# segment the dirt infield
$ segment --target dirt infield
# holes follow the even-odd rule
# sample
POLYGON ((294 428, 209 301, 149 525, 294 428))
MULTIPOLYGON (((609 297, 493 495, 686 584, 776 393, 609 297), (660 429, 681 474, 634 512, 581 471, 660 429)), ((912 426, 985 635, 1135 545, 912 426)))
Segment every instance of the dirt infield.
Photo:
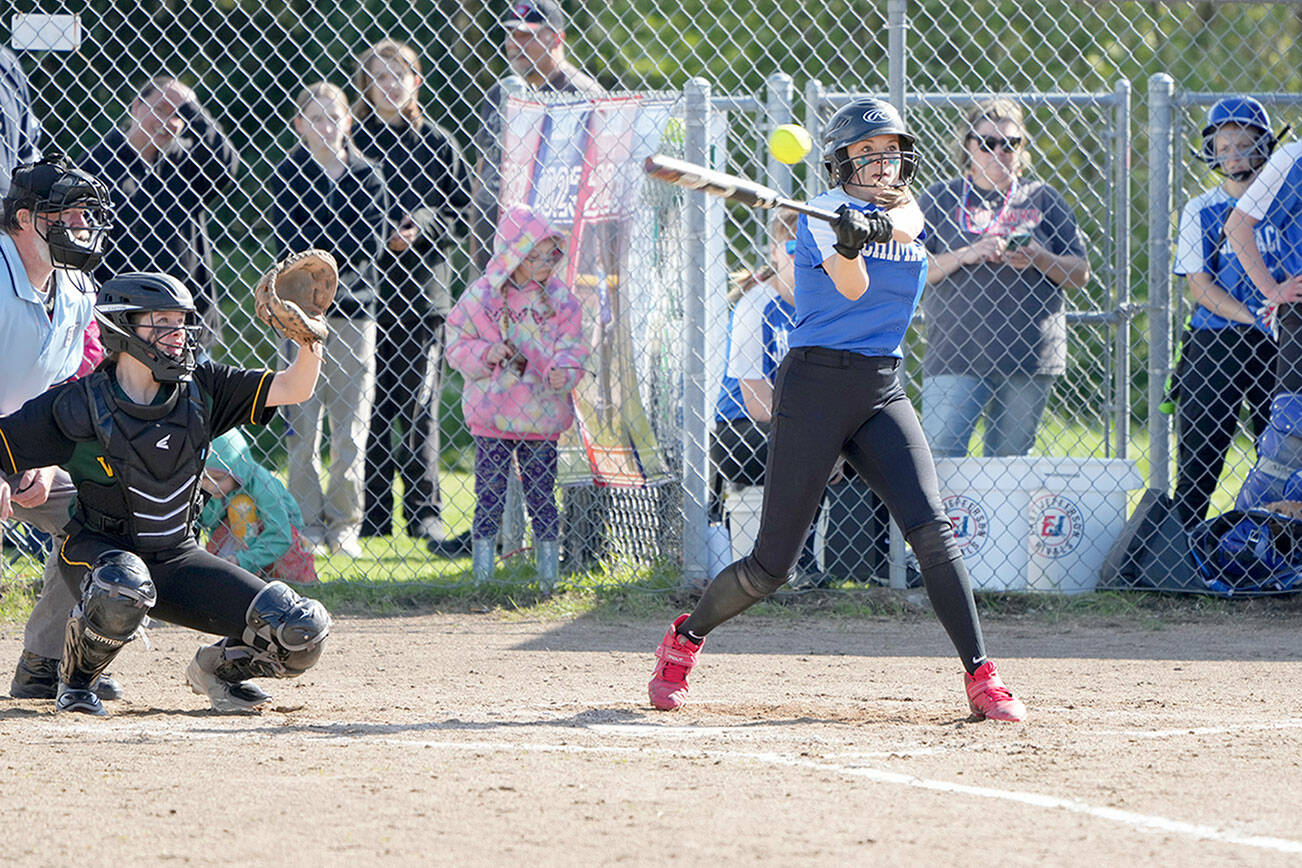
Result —
MULTIPOLYGON (((645 685, 664 624, 588 619, 520 622, 485 614, 339 620, 323 664, 297 682, 270 683, 275 710, 252 716, 216 716, 181 680, 198 634, 165 626, 127 649, 115 669, 129 692, 105 720, 51 713, 51 703, 0 699, 0 862, 44 864, 325 865, 414 864, 499 865, 713 864, 1294 865, 1302 863, 1302 638, 1296 618, 1229 620, 1151 627, 1131 621, 1060 624, 986 619, 989 648, 1033 715, 1024 726, 968 722, 956 664, 935 622, 739 618, 712 635, 694 679, 693 705, 675 714, 655 713, 645 703, 645 685)), ((0 623, 0 660, 6 681, 21 644, 20 626, 0 623)))

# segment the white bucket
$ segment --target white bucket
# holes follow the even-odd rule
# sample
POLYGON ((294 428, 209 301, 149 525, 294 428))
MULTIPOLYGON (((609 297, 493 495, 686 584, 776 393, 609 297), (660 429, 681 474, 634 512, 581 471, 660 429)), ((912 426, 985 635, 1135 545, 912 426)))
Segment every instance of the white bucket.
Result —
POLYGON ((725 502, 731 538, 733 560, 738 560, 751 554, 758 532, 763 500, 763 486, 749 486, 736 490, 729 491, 725 502))
POLYGON ((1025 590, 1080 593, 1094 589, 1104 557, 1124 525, 1128 493, 1143 483, 1132 461, 1121 460, 1044 457, 938 459, 936 463, 944 507, 977 591, 1008 591, 1025 590))

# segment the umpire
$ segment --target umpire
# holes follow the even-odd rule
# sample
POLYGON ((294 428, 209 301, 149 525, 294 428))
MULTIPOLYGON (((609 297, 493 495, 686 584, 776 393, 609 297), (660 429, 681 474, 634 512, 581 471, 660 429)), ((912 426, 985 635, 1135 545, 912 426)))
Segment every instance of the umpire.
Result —
MULTIPOLYGON (((6 364, 0 367, 0 417, 12 414, 28 401, 75 375, 83 358, 83 335, 92 319, 96 288, 90 273, 102 257, 111 221, 106 189, 101 182, 57 155, 42 161, 18 166, 0 208, 0 347, 5 351, 6 364)), ((15 698, 54 698, 57 684, 57 665, 62 653, 67 616, 77 600, 58 574, 56 557, 46 563, 43 589, 25 629, 24 646, 9 692, 15 698)), ((14 516, 54 536, 58 545, 76 492, 67 473, 52 466, 3 477, 13 489, 14 516)), ((111 678, 101 677, 95 692, 103 699, 118 699, 122 691, 111 678)))

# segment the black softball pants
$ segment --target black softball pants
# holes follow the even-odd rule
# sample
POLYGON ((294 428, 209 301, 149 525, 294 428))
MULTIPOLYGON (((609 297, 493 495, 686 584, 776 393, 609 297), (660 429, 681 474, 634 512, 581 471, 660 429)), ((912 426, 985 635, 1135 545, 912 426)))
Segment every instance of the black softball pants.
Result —
MULTIPOLYGON (((203 632, 231 638, 242 644, 250 604, 267 583, 255 575, 208 552, 191 540, 177 548, 159 553, 137 553, 147 566, 157 592, 157 603, 150 611, 150 617, 203 632)), ((131 551, 122 541, 87 531, 81 531, 70 536, 59 553, 61 574, 76 599, 81 599, 81 582, 100 554, 111 549, 131 551)))
POLYGON ((1247 402, 1253 438, 1260 437, 1269 422, 1270 402, 1276 387, 1276 345, 1271 337, 1257 328, 1227 328, 1223 329, 1192 329, 1186 334, 1178 370, 1177 387, 1178 468, 1174 501, 1186 526, 1204 519, 1224 466, 1226 454, 1238 428, 1240 407, 1247 402))

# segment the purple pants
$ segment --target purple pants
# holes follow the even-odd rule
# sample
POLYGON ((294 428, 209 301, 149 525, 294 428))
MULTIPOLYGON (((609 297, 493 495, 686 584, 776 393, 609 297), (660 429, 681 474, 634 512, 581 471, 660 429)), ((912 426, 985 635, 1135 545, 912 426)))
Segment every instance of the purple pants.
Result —
POLYGON ((554 491, 557 469, 557 448, 554 440, 518 440, 475 436, 476 451, 475 464, 475 485, 477 502, 472 529, 472 539, 494 538, 500 529, 512 456, 517 459, 526 507, 530 517, 534 541, 555 541, 559 535, 559 517, 554 491))

